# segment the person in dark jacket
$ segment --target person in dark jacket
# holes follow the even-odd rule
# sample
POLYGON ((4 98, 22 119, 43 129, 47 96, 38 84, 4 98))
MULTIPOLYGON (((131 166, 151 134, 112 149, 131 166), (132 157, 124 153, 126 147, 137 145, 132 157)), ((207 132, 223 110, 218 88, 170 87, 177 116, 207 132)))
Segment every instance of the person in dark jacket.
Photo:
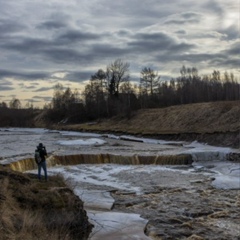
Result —
POLYGON ((40 144, 37 147, 36 152, 38 152, 40 157, 40 161, 37 162, 38 168, 38 179, 41 180, 41 169, 43 169, 45 177, 46 182, 48 178, 47 177, 47 172, 46 159, 47 153, 46 148, 42 143, 38 143, 40 144))

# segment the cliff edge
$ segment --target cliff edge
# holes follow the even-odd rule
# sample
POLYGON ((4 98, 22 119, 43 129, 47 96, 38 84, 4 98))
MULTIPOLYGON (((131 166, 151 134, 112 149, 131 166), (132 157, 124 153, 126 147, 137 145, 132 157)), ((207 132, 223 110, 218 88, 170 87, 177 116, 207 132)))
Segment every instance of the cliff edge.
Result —
POLYGON ((1 186, 0 191, 0 239, 49 239, 53 240, 62 239, 80 239, 87 240, 93 226, 89 222, 85 211, 83 208, 83 202, 68 188, 66 186, 63 180, 60 176, 52 176, 48 182, 39 182, 35 175, 29 174, 24 174, 7 169, 6 167, 0 166, 0 182, 1 186))

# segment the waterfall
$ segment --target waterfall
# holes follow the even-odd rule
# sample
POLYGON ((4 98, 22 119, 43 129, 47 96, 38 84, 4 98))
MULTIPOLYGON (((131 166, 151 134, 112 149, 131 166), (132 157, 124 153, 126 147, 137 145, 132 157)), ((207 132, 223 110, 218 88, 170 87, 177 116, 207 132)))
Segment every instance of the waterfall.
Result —
MULTIPOLYGON (((47 158, 47 167, 53 167, 59 165, 67 165, 90 164, 112 164, 135 165, 148 165, 152 164, 159 165, 185 165, 192 164, 192 157, 190 154, 170 155, 155 155, 157 156, 152 155, 148 156, 138 155, 137 154, 129 156, 116 155, 112 154, 76 154, 74 155, 53 155, 47 158)), ((21 159, 17 161, 11 162, 5 165, 9 166, 13 170, 23 172, 29 170, 36 169, 37 166, 33 158, 27 158, 25 159, 21 159)))

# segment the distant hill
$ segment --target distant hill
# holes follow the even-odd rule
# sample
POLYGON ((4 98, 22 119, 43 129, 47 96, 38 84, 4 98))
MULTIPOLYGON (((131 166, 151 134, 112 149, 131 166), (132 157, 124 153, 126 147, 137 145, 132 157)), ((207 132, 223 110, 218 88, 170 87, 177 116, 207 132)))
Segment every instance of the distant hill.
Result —
POLYGON ((134 113, 130 119, 118 117, 113 118, 94 123, 55 126, 55 128, 59 128, 69 130, 78 130, 123 133, 145 136, 152 136, 164 139, 187 140, 196 140, 213 144, 225 146, 240 147, 240 101, 226 101, 222 102, 218 102, 202 103, 181 105, 155 109, 141 109, 134 113))

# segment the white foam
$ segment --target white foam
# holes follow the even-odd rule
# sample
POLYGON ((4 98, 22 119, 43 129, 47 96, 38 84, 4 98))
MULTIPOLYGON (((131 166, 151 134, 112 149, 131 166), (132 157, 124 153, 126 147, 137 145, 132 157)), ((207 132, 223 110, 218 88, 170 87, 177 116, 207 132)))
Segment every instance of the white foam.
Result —
POLYGON ((240 189, 240 175, 236 177, 234 176, 222 175, 218 175, 220 176, 216 176, 215 180, 212 182, 212 186, 219 189, 240 189))
POLYGON ((106 143, 106 141, 99 139, 95 138, 91 138, 86 140, 81 139, 73 140, 62 140, 56 142, 58 143, 56 144, 69 146, 74 145, 89 145, 87 146, 92 145, 102 145, 106 143))
POLYGON ((226 158, 227 154, 231 152, 233 150, 231 148, 219 147, 212 146, 205 144, 197 143, 199 142, 195 141, 190 144, 186 145, 186 143, 183 147, 187 150, 185 150, 181 153, 187 153, 192 155, 194 161, 209 161, 222 160, 220 161, 226 160, 226 158))

